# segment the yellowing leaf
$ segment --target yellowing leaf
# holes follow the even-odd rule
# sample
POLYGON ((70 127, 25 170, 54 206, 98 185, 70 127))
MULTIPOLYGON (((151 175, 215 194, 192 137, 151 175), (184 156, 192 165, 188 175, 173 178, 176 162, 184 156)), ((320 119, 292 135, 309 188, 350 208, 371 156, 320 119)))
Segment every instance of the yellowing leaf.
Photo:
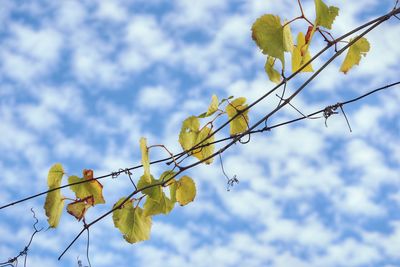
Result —
POLYGON ((206 116, 207 117, 215 113, 218 109, 219 101, 218 102, 218 97, 216 95, 212 95, 212 100, 209 106, 207 111, 206 116))
MULTIPOLYGON (((304 34, 300 31, 297 37, 297 44, 294 48, 292 54, 292 72, 295 72, 311 59, 311 56, 308 49, 308 45, 306 43, 304 34)), ((312 72, 314 71, 311 64, 310 62, 301 72, 312 72)))
POLYGON ((196 187, 194 182, 191 178, 187 176, 183 176, 181 179, 176 182, 176 189, 175 193, 176 199, 180 204, 182 206, 186 205, 194 200, 194 199, 196 195, 196 187))
POLYGON ((105 203, 102 192, 103 187, 101 183, 96 180, 93 179, 93 171, 91 170, 85 170, 87 169, 83 170, 83 178, 80 178, 76 176, 70 176, 68 179, 68 183, 71 184, 79 182, 86 180, 90 181, 88 182, 82 183, 70 186, 71 190, 75 193, 76 197, 77 198, 82 200, 88 197, 93 196, 94 200, 94 205, 98 204, 102 204, 105 203))
POLYGON ((252 28, 252 38, 256 43, 263 53, 272 57, 277 58, 281 60, 283 67, 284 65, 284 53, 285 49, 284 38, 284 30, 281 23, 279 16, 271 15, 272 14, 267 14, 260 17, 253 23, 252 28))
MULTIPOLYGON (((176 172, 169 170, 164 172, 163 172, 160 177, 159 181, 164 182, 169 180, 172 181, 170 180, 176 173, 176 172)), ((170 183, 167 183, 167 187, 169 184, 170 183)))
POLYGON ((279 72, 273 67, 274 65, 275 59, 269 56, 268 55, 265 65, 265 70, 268 76, 271 81, 278 84, 281 80, 281 76, 279 72))
MULTIPOLYGON (((64 200, 59 189, 47 194, 44 207, 46 216, 48 217, 48 223, 51 228, 56 228, 59 222, 62 212, 64 205, 64 200)), ((50 169, 48 173, 47 181, 49 190, 60 187, 62 178, 64 173, 63 166, 58 163, 53 165, 50 169)))
MULTIPOLYGON (((246 110, 230 122, 230 135, 234 135, 245 132, 248 128, 249 123, 248 110, 246 110)), ((247 104, 245 104, 246 100, 247 99, 243 97, 239 97, 234 100, 226 106, 226 111, 229 119, 233 118, 234 116, 247 107, 247 104)))
POLYGON ((168 185, 170 193, 170 198, 173 203, 174 203, 178 200, 176 200, 176 195, 177 183, 175 179, 172 179, 168 185))
POLYGON ((140 140, 140 146, 142 157, 142 163, 144 170, 144 175, 147 180, 150 181, 150 168, 149 155, 146 138, 143 138, 143 136, 140 140))
MULTIPOLYGON (((139 180, 137 184, 137 188, 140 190, 148 186, 153 185, 159 182, 160 181, 155 180, 153 176, 151 174, 150 177, 150 181, 148 181, 148 177, 146 177, 143 175, 139 180)), ((146 189, 142 190, 143 193, 152 197, 152 198, 156 198, 156 199, 160 197, 162 191, 161 186, 162 185, 158 185, 156 186, 150 187, 146 189)))
POLYGON ((291 34, 290 24, 286 24, 286 21, 285 22, 286 25, 283 28, 283 42, 284 50, 288 52, 292 52, 294 44, 293 43, 292 32, 291 34))
POLYGON ((196 117, 199 118, 204 118, 212 115, 218 110, 219 104, 218 97, 216 95, 212 95, 212 99, 207 111, 203 113, 196 117))
POLYGON ((341 66, 340 71, 346 74, 354 65, 358 65, 361 59, 361 55, 366 56, 366 54, 370 49, 370 45, 366 38, 362 37, 349 47, 347 54, 341 66))
MULTIPOLYGON (((182 125, 181 131, 179 137, 179 141, 181 145, 184 150, 189 150, 198 144, 203 145, 208 144, 214 141, 214 136, 207 137, 212 134, 212 130, 208 127, 203 127, 200 131, 200 123, 198 118, 194 116, 191 116, 184 121, 182 125)), ((191 152, 191 154, 200 160, 202 160, 211 155, 214 151, 214 145, 210 145, 202 148, 197 149, 191 152)), ((204 162, 207 164, 211 164, 213 160, 212 158, 204 162)))
POLYGON ((321 0, 315 0, 315 4, 316 16, 315 25, 324 27, 328 29, 331 29, 331 27, 335 19, 339 12, 339 8, 333 6, 329 6, 329 7, 321 0))
POLYGON ((49 189, 50 188, 55 188, 60 186, 61 184, 61 182, 64 172, 62 165, 59 163, 55 163, 50 169, 48 173, 47 181, 49 189))
POLYGON ((158 199, 152 198, 149 196, 146 197, 146 201, 143 207, 144 209, 144 216, 148 216, 155 215, 162 213, 163 214, 167 214, 173 209, 175 202, 171 201, 168 197, 167 198, 164 192, 163 191, 158 199))
POLYGON ((200 126, 200 123, 198 118, 194 116, 192 116, 188 118, 182 123, 182 126, 179 137, 179 142, 184 150, 188 150, 192 148, 196 143, 197 138, 200 126))
POLYGON ((67 205, 67 212, 73 216, 79 221, 83 218, 87 210, 94 205, 94 200, 93 196, 90 196, 86 198, 81 200, 78 200, 67 205))
MULTIPOLYGON (((205 145, 209 144, 211 145, 205 146, 201 148, 197 149, 193 152, 193 156, 194 156, 200 160, 202 160, 208 157, 214 153, 214 144, 211 144, 215 140, 214 136, 207 137, 212 134, 212 129, 208 127, 203 127, 200 132, 199 132, 197 137, 196 144, 198 144, 205 145), (206 140, 203 142, 201 141, 206 140), (208 138, 207 139, 207 140, 204 139, 208 138)), ((206 164, 210 164, 213 162, 213 158, 209 159, 205 161, 206 164)))
MULTIPOLYGON (((127 201, 120 209, 116 209, 113 213, 113 218, 114 226, 119 229, 123 236, 126 241, 130 243, 134 243, 146 240, 150 238, 150 233, 152 221, 150 216, 144 216, 143 210, 139 207, 134 207, 130 201, 127 201)), ((125 198, 121 198, 114 206, 114 208, 121 204, 125 198)))

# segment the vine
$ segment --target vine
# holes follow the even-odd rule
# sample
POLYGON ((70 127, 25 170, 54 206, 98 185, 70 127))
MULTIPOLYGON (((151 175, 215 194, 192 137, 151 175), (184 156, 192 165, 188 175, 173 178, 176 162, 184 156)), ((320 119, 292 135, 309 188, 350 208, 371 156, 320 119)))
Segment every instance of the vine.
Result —
MULTIPOLYGON (((342 107, 376 92, 399 85, 400 81, 395 82, 373 90, 368 93, 347 101, 330 105, 310 114, 306 115, 291 104, 292 100, 334 60, 347 50, 347 53, 338 71, 346 74, 364 58, 370 49, 370 45, 365 35, 392 17, 398 18, 400 11, 397 5, 389 12, 358 27, 339 37, 335 38, 329 31, 339 13, 339 8, 327 5, 321 0, 315 0, 315 19, 313 23, 305 14, 300 0, 297 0, 300 15, 289 20, 282 20, 278 15, 266 14, 256 19, 252 27, 252 38, 266 59, 264 67, 267 77, 277 85, 252 103, 248 103, 245 97, 229 97, 219 100, 216 95, 212 95, 210 103, 206 111, 199 115, 191 115, 183 121, 178 140, 182 148, 182 152, 174 154, 165 145, 159 144, 147 146, 147 139, 143 137, 139 140, 141 153, 141 165, 123 169, 95 178, 93 170, 83 169, 82 178, 74 175, 68 176, 68 184, 60 185, 66 172, 60 163, 53 164, 47 175, 48 190, 2 206, 0 210, 31 199, 46 194, 44 207, 50 229, 58 227, 66 201, 66 212, 83 223, 83 228, 59 256, 59 260, 84 232, 88 233, 87 257, 89 264, 89 228, 111 214, 115 226, 128 243, 135 243, 149 239, 153 216, 170 213, 177 203, 184 207, 196 198, 196 184, 192 178, 182 173, 201 164, 212 164, 215 156, 219 156, 222 173, 227 178, 227 191, 239 181, 235 175, 230 179, 224 168, 221 155, 236 142, 248 143, 252 134, 266 132, 279 127, 305 119, 315 119, 324 118, 326 128, 328 119, 340 109, 350 130, 350 123, 342 107), (106 203, 103 193, 103 186, 98 180, 106 178, 115 178, 123 173, 128 176, 133 186, 133 191, 127 196, 123 196, 105 213, 88 224, 85 219, 85 214, 94 206, 106 203), (251 122, 250 109, 268 97, 283 86, 282 95, 276 95, 279 99, 279 104, 271 111, 254 123, 251 122), (298 111, 301 116, 295 119, 269 126, 267 121, 287 104, 298 111), (291 94, 285 97, 287 83, 302 72, 314 72, 311 76, 291 94), (334 54, 320 67, 315 72, 312 65, 313 61, 329 49, 334 49, 334 54), (327 44, 312 57, 309 48, 317 33, 327 44), (306 31, 297 33, 294 43, 290 25, 302 19, 308 24, 306 31), (169 156, 155 161, 150 161, 150 151, 155 148, 163 148, 169 156), (168 168, 157 178, 151 174, 150 165, 164 162, 168 168), (229 126, 228 136, 215 141, 216 134, 229 126), (76 197, 68 198, 61 194, 61 189, 69 187, 76 197), (134 181, 131 171, 143 167, 143 175, 134 181), (287 71, 285 59, 290 56, 291 72, 287 71), (197 160, 184 165, 188 157, 197 160), (227 143, 216 150, 216 144, 227 143), (359 35, 344 41, 356 33, 359 35), (280 69, 275 68, 280 61, 280 69), (220 123, 225 116, 225 121, 220 123)), ((34 224, 35 231, 28 246, 32 241, 33 236, 39 231, 34 224)))

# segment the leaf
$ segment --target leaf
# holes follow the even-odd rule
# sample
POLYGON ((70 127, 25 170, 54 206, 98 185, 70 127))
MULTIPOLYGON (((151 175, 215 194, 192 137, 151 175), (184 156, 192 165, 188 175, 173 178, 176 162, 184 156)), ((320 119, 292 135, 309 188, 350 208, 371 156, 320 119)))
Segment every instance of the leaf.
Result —
MULTIPOLYGON (((167 214, 174 208, 176 200, 169 199, 162 190, 160 186, 156 194, 152 194, 147 196, 146 201, 143 206, 145 216, 156 215, 162 213, 167 214)), ((154 181, 157 182, 168 181, 167 186, 171 186, 171 183, 175 183, 175 179, 172 178, 176 173, 172 171, 164 171, 161 175, 159 180, 154 181)))
MULTIPOLYGON (((62 195, 59 189, 48 193, 47 193, 44 207, 46 216, 48 217, 48 223, 51 228, 56 228, 59 223, 60 218, 62 213, 62 210, 64 206, 64 200, 62 195)), ((62 178, 64 173, 63 166, 58 163, 53 165, 50 169, 48 173, 47 181, 49 190, 54 189, 60 187, 62 178)))
POLYGON ((150 168, 149 155, 146 138, 143 138, 143 136, 140 140, 140 147, 142 155, 142 163, 144 170, 144 175, 147 180, 150 181, 150 168))
MULTIPOLYGON (((193 156, 194 156, 200 160, 204 160, 206 158, 210 156, 214 153, 214 144, 209 144, 213 142, 214 142, 215 138, 215 137, 212 133, 212 129, 208 127, 203 127, 199 133, 198 134, 197 139, 195 143, 198 144, 204 145, 204 147, 197 149, 193 152, 193 156)), ((203 163, 210 164, 213 162, 213 158, 209 158, 211 159, 208 159, 203 163)))
MULTIPOLYGON (((143 193, 153 198, 158 199, 160 196, 162 192, 162 190, 161 185, 156 185, 158 186, 155 186, 142 190, 143 193)), ((150 181, 149 181, 147 176, 146 178, 144 174, 139 180, 137 184, 137 187, 139 190, 143 188, 159 182, 159 181, 155 179, 151 174, 150 177, 150 181)))
POLYGON ((87 210, 94 205, 94 200, 93 196, 90 196, 84 199, 75 201, 67 205, 67 212, 73 216, 79 221, 83 218, 87 210))
MULTIPOLYGON (((159 181, 164 181, 162 182, 166 181, 170 180, 170 181, 174 179, 172 178, 176 173, 176 172, 169 170, 164 172, 163 172, 160 177, 159 181)), ((168 182, 167 186, 169 184, 168 182)))
MULTIPOLYGON (((204 145, 213 142, 215 138, 213 136, 207 137, 212 134, 212 129, 208 127, 203 127, 200 131, 200 123, 198 118, 194 116, 191 116, 184 121, 182 125, 181 131, 179 137, 179 141, 181 145, 184 150, 189 150, 198 144, 204 145), (207 141, 201 142, 206 139, 208 137, 207 141)), ((214 150, 214 145, 209 145, 195 150, 190 153, 200 160, 202 160, 213 154, 214 150)), ((211 158, 204 162, 208 164, 212 163, 213 159, 211 158)))
MULTIPOLYGON (((297 37, 297 44, 294 48, 292 54, 292 72, 295 72, 311 59, 311 56, 308 49, 308 45, 306 43, 304 34, 300 31, 297 37)), ((305 68, 300 71, 303 72, 312 72, 314 71, 310 62, 305 68)))
POLYGON ((88 197, 93 196, 94 200, 94 204, 93 205, 101 204, 105 203, 102 192, 103 188, 102 184, 96 180, 93 179, 93 171, 91 170, 85 170, 87 169, 83 170, 83 178, 80 178, 76 176, 70 176, 68 179, 68 183, 71 184, 84 181, 84 180, 88 180, 89 182, 82 183, 70 186, 70 189, 75 193, 76 197, 77 198, 82 200, 88 197))
POLYGON ((176 182, 176 191, 175 193, 176 199, 180 204, 182 206, 186 205, 194 200, 194 199, 196 195, 196 187, 194 181, 188 176, 183 176, 181 179, 176 182))
MULTIPOLYGON (((248 110, 246 110, 230 122, 230 135, 234 135, 245 132, 248 128, 249 120, 248 114, 248 110)), ((226 110, 229 119, 233 118, 234 116, 247 107, 247 104, 245 104, 246 100, 246 98, 242 97, 238 97, 240 98, 237 98, 227 105, 226 110)))
POLYGON ((280 21, 280 17, 271 14, 267 14, 260 17, 253 23, 252 28, 252 38, 256 43, 263 53, 272 57, 277 58, 281 61, 284 67, 284 53, 286 44, 284 44, 284 30, 280 21))
MULTIPOLYGON (((127 201, 120 209, 116 209, 113 213, 113 218, 114 226, 119 229, 123 236, 126 241, 130 243, 134 243, 146 240, 150 238, 150 233, 152 221, 150 216, 144 216, 143 210, 139 207, 133 207, 133 203, 127 201)), ((125 198, 121 198, 114 206, 114 208, 121 204, 125 198)))
POLYGON ((179 142, 184 150, 188 150, 192 148, 196 143, 197 138, 200 126, 200 123, 198 118, 194 116, 191 116, 183 121, 179 137, 179 142))
POLYGON ((176 195, 177 183, 175 179, 174 179, 169 182, 171 183, 168 183, 170 193, 170 197, 171 201, 175 203, 177 201, 176 199, 176 195))
MULTIPOLYGON (((366 54, 370 49, 370 45, 367 39, 363 37, 362 37, 353 44, 349 48, 345 58, 339 70, 345 74, 355 65, 358 65, 361 59, 361 55, 366 56, 366 54)), ((354 39, 350 40, 351 41, 354 39)))
POLYGON ((284 50, 288 52, 292 52, 294 44, 293 43, 292 32, 291 34, 290 24, 286 24, 287 22, 288 21, 284 21, 285 25, 283 28, 283 42, 284 50))
POLYGON ((160 192, 162 193, 158 199, 152 198, 149 196, 146 197, 146 201, 143 207, 144 209, 144 216, 148 216, 155 215, 162 213, 163 214, 167 214, 173 209, 175 202, 171 201, 168 197, 167 198, 164 192, 160 192))
POLYGON ((280 82, 281 78, 281 76, 279 72, 273 67, 275 62, 275 59, 269 56, 268 55, 265 65, 265 70, 270 80, 271 81, 278 84, 280 82))
POLYGON ((219 104, 218 97, 216 95, 212 95, 212 99, 207 111, 207 112, 200 114, 202 115, 196 116, 199 118, 204 118, 212 115, 218 110, 219 104))
POLYGON ((314 0, 315 4, 316 16, 315 25, 324 27, 328 29, 331 29, 331 27, 335 19, 339 12, 339 8, 333 6, 329 6, 329 7, 321 0, 314 0))

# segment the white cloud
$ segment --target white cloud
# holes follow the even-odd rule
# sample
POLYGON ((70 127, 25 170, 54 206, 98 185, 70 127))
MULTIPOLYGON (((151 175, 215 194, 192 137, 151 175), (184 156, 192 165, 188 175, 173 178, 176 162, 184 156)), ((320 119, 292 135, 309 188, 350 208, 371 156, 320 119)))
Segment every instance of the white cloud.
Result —
POLYGON ((164 111, 170 108, 175 104, 177 96, 173 88, 167 88, 163 86, 159 85, 160 86, 145 87, 140 90, 138 97, 138 104, 144 109, 151 109, 160 111, 164 111))
POLYGON ((376 204, 373 199, 373 194, 366 189, 361 187, 351 186, 353 187, 348 187, 344 189, 344 191, 339 193, 337 197, 334 197, 337 209, 354 216, 360 215, 371 216, 381 216, 385 214, 385 209, 376 204))
POLYGON ((120 22, 125 20, 127 16, 126 10, 124 8, 120 3, 116 2, 111 2, 99 1, 99 5, 96 14, 99 17, 108 20, 120 22))
POLYGON ((162 24, 156 20, 154 16, 144 16, 136 15, 126 27, 125 32, 125 44, 128 48, 120 54, 119 59, 120 64, 128 71, 140 71, 146 68, 156 62, 164 62, 170 65, 175 45, 168 34, 166 34, 162 24))

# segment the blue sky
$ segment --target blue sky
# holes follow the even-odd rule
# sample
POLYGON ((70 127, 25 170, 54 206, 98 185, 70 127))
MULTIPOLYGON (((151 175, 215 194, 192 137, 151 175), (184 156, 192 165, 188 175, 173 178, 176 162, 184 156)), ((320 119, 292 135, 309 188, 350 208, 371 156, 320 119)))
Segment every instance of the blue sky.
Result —
MULTIPOLYGON (((172 152, 180 152, 178 137, 181 122, 187 117, 205 111, 213 93, 221 99, 230 95, 247 97, 249 102, 256 99, 272 86, 263 71, 265 59, 251 39, 250 27, 256 18, 265 13, 279 14, 282 18, 291 19, 299 14, 295 1, 222 0, 184 1, 137 0, 131 1, 49 1, 45 0, 23 1, 2 0, 0 10, 0 205, 45 190, 48 169, 54 162, 61 162, 69 175, 81 173, 83 168, 91 168, 97 176, 140 163, 139 137, 146 136, 149 144, 165 144, 172 152)), ((330 117, 327 129, 323 120, 307 120, 252 137, 250 144, 234 146, 223 155, 225 169, 230 176, 236 175, 240 181, 230 192, 226 192, 226 181, 216 160, 211 166, 200 166, 188 172, 197 183, 196 201, 185 207, 177 207, 170 215, 154 217, 151 240, 133 245, 126 243, 108 217, 91 230, 90 255, 92 266, 253 266, 400 266, 400 167, 399 86, 344 107, 354 132, 349 133, 343 116, 330 117)), ((372 49, 358 66, 345 75, 338 72, 341 62, 336 60, 291 103, 306 113, 357 96, 382 85, 398 81, 400 50, 400 23, 392 19, 367 35, 372 49)), ((86 240, 84 235, 58 263, 57 258, 83 226, 65 213, 58 229, 38 233, 29 251, 28 266, 77 266, 78 257, 85 263, 86 240)), ((42 197, 0 211, 0 262, 16 255, 29 241, 33 220, 29 209, 33 207, 42 226, 46 227, 42 197)), ((395 1, 330 1, 326 3, 340 7, 340 16, 336 19, 332 33, 337 36, 391 9, 395 1)), ((116 179, 102 180, 107 205, 93 207, 87 214, 88 222, 97 217, 132 190, 129 180, 122 175, 116 179)), ((273 97, 252 108, 249 116, 252 122, 273 108, 279 99, 273 97)), ((271 119, 274 123, 298 116, 289 106, 271 119)), ((304 8, 310 19, 314 18, 313 1, 303 0, 304 8)), ((292 92, 309 74, 304 74, 287 85, 292 92)), ((168 168, 164 165, 151 166, 156 177, 168 168)), ((167 156, 162 150, 151 150, 151 159, 167 156)), ((307 29, 302 22, 291 26, 294 32, 307 29)), ((317 41, 311 51, 318 51, 322 42, 317 41)), ((314 70, 324 62, 325 56, 314 64, 314 70)), ((142 174, 141 169, 132 175, 137 179, 142 174)), ((63 194, 73 197, 71 193, 63 189, 63 194)))

